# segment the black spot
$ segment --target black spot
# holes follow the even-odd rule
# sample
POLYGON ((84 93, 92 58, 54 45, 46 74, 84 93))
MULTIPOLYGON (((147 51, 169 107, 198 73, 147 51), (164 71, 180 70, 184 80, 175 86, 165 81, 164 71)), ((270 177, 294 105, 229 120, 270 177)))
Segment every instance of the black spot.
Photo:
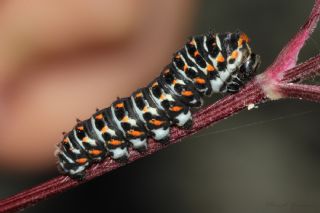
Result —
POLYGON ((206 68, 206 63, 203 58, 199 55, 195 57, 195 59, 199 67, 200 66, 202 68, 206 68))
POLYGON ((115 108, 115 114, 118 120, 120 120, 126 115, 125 110, 124 108, 115 108))
POLYGON ((98 130, 101 130, 104 126, 104 122, 103 121, 99 119, 95 119, 95 125, 98 130))
POLYGON ((126 131, 131 129, 131 124, 127 123, 121 123, 121 127, 125 130, 126 130, 126 131))
POLYGON ((152 114, 148 112, 143 114, 143 118, 146 120, 151 120, 152 118, 152 114))
POLYGON ((213 49, 212 47, 210 51, 209 49, 209 54, 214 58, 216 58, 220 52, 220 48, 219 50, 218 46, 214 46, 213 49))
POLYGON ((152 93, 155 97, 160 98, 160 97, 162 93, 160 88, 158 85, 151 88, 152 89, 152 93))
POLYGON ((164 81, 168 84, 172 84, 175 78, 174 77, 172 73, 173 72, 169 72, 164 74, 163 75, 164 81))
POLYGON ((63 143, 63 147, 64 146, 66 150, 69 150, 71 147, 69 143, 63 143))
POLYGON ((169 109, 170 107, 170 102, 167 100, 165 100, 161 102, 162 107, 166 109, 169 109))
POLYGON ((193 56, 194 54, 197 50, 195 46, 188 43, 186 45, 187 50, 189 54, 189 55, 193 56))
POLYGON ((176 65, 178 68, 183 70, 184 64, 183 60, 180 58, 174 58, 174 60, 173 60, 176 65))
POLYGON ((184 86, 180 84, 175 84, 174 88, 176 92, 180 94, 184 89, 184 86))
POLYGON ((86 136, 84 131, 82 130, 80 130, 76 129, 76 133, 77 137, 81 140, 86 136))
POLYGON ((217 48, 216 40, 214 36, 212 35, 211 35, 207 37, 207 41, 206 43, 208 50, 209 54, 214 55, 214 54, 212 53, 216 51, 213 49, 217 48))
POLYGON ((220 72, 221 71, 226 69, 226 62, 218 62, 217 64, 217 68, 220 72))
POLYGON ((194 69, 188 68, 186 71, 186 75, 190 78, 192 79, 196 77, 197 77, 197 73, 194 69))
POLYGON ((229 61, 229 64, 231 64, 235 63, 235 59, 231 58, 229 61))
POLYGON ((140 110, 144 110, 142 109, 146 106, 144 102, 143 97, 136 97, 135 100, 135 102, 137 106, 140 110))
POLYGON ((102 136, 105 141, 110 141, 112 139, 109 133, 103 133, 102 136))

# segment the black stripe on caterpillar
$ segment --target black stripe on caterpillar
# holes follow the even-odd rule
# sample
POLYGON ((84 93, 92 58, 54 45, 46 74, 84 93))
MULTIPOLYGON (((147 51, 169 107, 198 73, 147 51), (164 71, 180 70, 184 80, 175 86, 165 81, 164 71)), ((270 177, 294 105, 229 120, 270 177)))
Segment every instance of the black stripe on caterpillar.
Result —
POLYGON ((129 97, 116 100, 110 107, 98 111, 85 121, 79 121, 69 133, 65 133, 62 142, 58 144, 56 154, 58 158, 58 168, 62 173, 78 179, 84 178, 86 169, 94 163, 110 157, 116 160, 123 161, 129 158, 128 146, 141 152, 148 149, 147 138, 152 137, 157 141, 164 144, 168 142, 170 126, 174 125, 184 128, 189 128, 192 124, 191 109, 202 107, 202 96, 210 96, 215 93, 235 93, 253 76, 260 63, 260 57, 251 51, 247 35, 241 32, 233 33, 211 33, 191 37, 184 47, 175 53, 171 62, 161 73, 158 78, 154 79, 149 85, 136 91, 129 97))

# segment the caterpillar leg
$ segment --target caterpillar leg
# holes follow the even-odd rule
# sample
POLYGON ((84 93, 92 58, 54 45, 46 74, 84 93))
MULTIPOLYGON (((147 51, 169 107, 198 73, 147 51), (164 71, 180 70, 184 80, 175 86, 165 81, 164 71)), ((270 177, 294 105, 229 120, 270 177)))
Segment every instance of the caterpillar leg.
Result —
POLYGON ((115 148, 109 148, 110 152, 110 154, 111 158, 112 158, 117 161, 121 163, 126 163, 128 161, 129 155, 128 151, 126 147, 124 148, 119 147, 115 148))
POLYGON ((73 179, 79 180, 80 181, 85 179, 86 170, 87 169, 82 167, 84 166, 75 166, 77 165, 65 167, 65 165, 61 165, 61 162, 60 162, 57 167, 59 172, 64 175, 67 175, 73 179))
POLYGON ((260 65, 261 61, 259 56, 253 53, 251 54, 250 54, 245 63, 242 64, 242 65, 237 72, 235 72, 229 81, 226 86, 226 92, 233 93, 234 93, 238 92, 243 85, 247 82, 252 79, 253 75, 258 67, 260 65))
POLYGON ((182 128, 188 130, 189 128, 190 130, 193 124, 193 120, 191 119, 187 121, 182 127, 182 128))
POLYGON ((192 122, 193 124, 191 113, 189 109, 188 111, 180 113, 176 118, 175 116, 175 124, 179 127, 186 129, 188 129, 192 126, 192 122))
POLYGON ((115 123, 111 118, 111 108, 107 108, 97 112, 91 117, 90 122, 90 123, 95 134, 97 138, 101 141, 103 141, 105 146, 108 151, 108 152, 111 157, 112 158, 116 160, 125 159, 129 157, 128 148, 127 150, 128 143, 124 138, 122 133, 117 127, 115 123))
POLYGON ((111 117, 114 121, 117 127, 122 133, 127 141, 131 144, 133 148, 137 150, 142 150, 140 151, 147 149, 147 132, 143 124, 137 117, 129 98, 124 98, 126 99, 120 99, 113 103, 111 107, 111 111, 112 115, 111 117))
POLYGON ((165 89, 165 85, 161 84, 161 81, 155 81, 149 86, 148 90, 148 94, 157 105, 158 109, 163 111, 173 124, 182 127, 192 119, 190 108, 191 107, 187 106, 180 101, 179 102, 179 98, 174 95, 166 88, 165 89))
POLYGON ((79 145, 75 143, 74 139, 70 136, 71 132, 67 134, 59 145, 55 153, 58 159, 58 168, 61 173, 77 179, 81 179, 83 178, 85 174, 85 170, 90 166, 91 162, 90 158, 88 158, 87 154, 83 151, 79 145))
POLYGON ((170 121, 164 112, 158 109, 156 105, 148 95, 146 91, 140 89, 132 94, 131 98, 131 102, 134 110, 137 115, 139 120, 141 120, 149 134, 152 137, 157 141, 161 143, 165 143, 168 141, 170 128, 170 121))

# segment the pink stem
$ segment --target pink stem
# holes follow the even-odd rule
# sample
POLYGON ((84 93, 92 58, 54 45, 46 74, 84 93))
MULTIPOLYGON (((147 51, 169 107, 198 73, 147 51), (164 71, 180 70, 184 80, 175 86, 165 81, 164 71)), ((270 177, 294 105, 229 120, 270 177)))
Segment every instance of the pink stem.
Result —
MULTIPOLYGON (((171 132, 170 144, 174 144, 180 141, 184 138, 191 135, 216 122, 235 114, 246 107, 250 104, 254 104, 261 103, 265 97, 262 90, 255 80, 250 83, 248 83, 246 87, 237 94, 228 96, 212 105, 205 108, 194 114, 194 126, 189 130, 183 130, 175 127, 171 132)), ((65 176, 60 176, 50 180, 38 186, 17 194, 6 199, 0 201, 0 212, 10 212, 19 210, 27 207, 47 198, 64 191, 75 187, 96 177, 113 170, 124 165, 115 162, 109 158, 103 162, 94 166, 88 170, 86 180, 82 182, 75 181, 65 176)), ((166 147, 150 139, 149 142, 149 148, 146 153, 140 154, 134 150, 130 150, 130 156, 129 163, 130 163, 141 158, 152 154, 166 147)))
MULTIPOLYGON (((255 79, 248 83, 239 93, 228 96, 205 108, 194 114, 194 126, 189 130, 184 130, 177 128, 172 128, 171 135, 170 144, 174 144, 191 135, 219 121, 235 114, 246 107, 250 104, 256 104, 261 103, 266 100, 265 96, 257 80, 255 79)), ((94 178, 104 174, 120 167, 124 166, 110 159, 106 159, 105 161, 90 168, 87 173, 86 180, 82 182, 75 181, 65 176, 59 176, 42 184, 8 198, 0 201, 0 212, 10 212, 25 208, 47 198, 59 193, 75 187, 94 178)), ((308 100, 319 101, 319 87, 293 84, 279 84, 278 86, 280 90, 286 97, 303 98, 308 100)), ((320 71, 320 55, 288 71, 287 81, 296 79, 296 76, 307 76, 301 73, 315 73, 320 71)), ((164 148, 162 145, 150 139, 149 142, 149 148, 146 153, 140 154, 134 150, 130 150, 131 155, 130 156, 129 163, 154 153, 164 148)))
POLYGON ((282 79, 282 74, 289 69, 293 68, 296 65, 299 53, 305 42, 309 37, 312 33, 316 26, 319 20, 320 12, 320 0, 316 0, 312 11, 309 17, 306 22, 301 28, 298 32, 288 43, 282 50, 272 65, 268 68, 266 72, 267 72, 268 78, 278 82, 282 79))
POLYGON ((302 99, 315 102, 320 102, 320 86, 309 85, 293 84, 281 84, 281 82, 278 86, 279 90, 284 97, 289 98, 295 98, 302 99))
POLYGON ((282 82, 293 82, 298 81, 301 79, 306 79, 313 76, 318 75, 320 74, 320 55, 319 55, 310 59, 305 62, 300 64, 293 68, 285 72, 283 77, 282 82))

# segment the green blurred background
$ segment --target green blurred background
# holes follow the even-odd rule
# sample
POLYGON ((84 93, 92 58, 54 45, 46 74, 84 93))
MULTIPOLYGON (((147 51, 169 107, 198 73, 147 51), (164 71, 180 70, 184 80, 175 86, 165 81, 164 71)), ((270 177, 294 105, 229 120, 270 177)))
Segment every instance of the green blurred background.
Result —
MULTIPOLYGON (((45 201, 24 212, 91 212, 95 211, 106 212, 116 211, 153 212, 218 212, 222 213, 237 212, 260 212, 267 213, 282 212, 320 212, 320 150, 319 127, 320 109, 319 104, 295 100, 285 100, 258 105, 258 109, 246 110, 174 146, 103 176, 83 185, 45 201)), ((260 72, 270 64, 281 48, 303 23, 313 5, 313 1, 291 0, 226 0, 222 1, 212 0, 201 0, 194 33, 202 33, 210 29, 218 32, 240 30, 246 32, 252 40, 253 49, 260 55, 263 61, 260 72)), ((0 199, 46 180, 56 174, 31 175, 23 177, 0 173, 0 199)), ((300 62, 320 52, 319 31, 317 29, 301 53, 300 62)), ((320 82, 316 79, 311 79, 312 83, 320 82)))

